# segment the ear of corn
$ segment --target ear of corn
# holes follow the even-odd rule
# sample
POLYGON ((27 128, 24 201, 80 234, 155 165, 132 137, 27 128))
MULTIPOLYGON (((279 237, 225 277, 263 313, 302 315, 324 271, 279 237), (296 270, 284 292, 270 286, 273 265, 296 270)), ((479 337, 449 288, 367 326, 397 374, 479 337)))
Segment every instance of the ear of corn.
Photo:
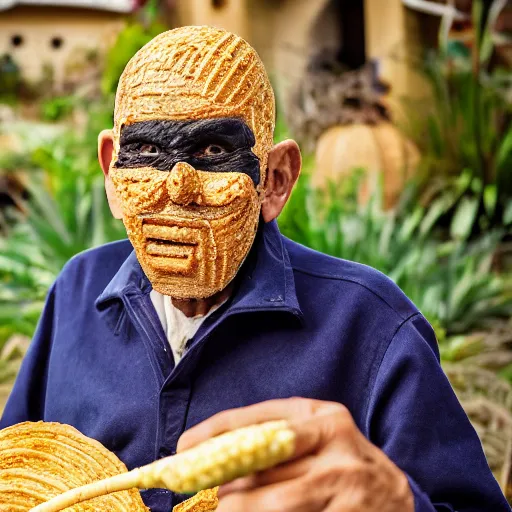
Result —
POLYGON ((295 449, 295 435, 285 422, 279 421, 246 427, 215 437, 169 459, 161 459, 142 469, 141 483, 143 488, 156 487, 169 489, 179 493, 192 493, 217 486, 243 476, 272 467, 290 458, 295 449))
POLYGON ((165 488, 175 492, 191 494, 205 489, 209 489, 250 474, 270 468, 289 459, 295 451, 295 434, 286 421, 274 421, 235 430, 210 439, 182 453, 162 459, 132 471, 68 491, 43 504, 33 507, 32 512, 57 512, 81 502, 109 493, 136 487, 140 489, 157 488, 165 488))

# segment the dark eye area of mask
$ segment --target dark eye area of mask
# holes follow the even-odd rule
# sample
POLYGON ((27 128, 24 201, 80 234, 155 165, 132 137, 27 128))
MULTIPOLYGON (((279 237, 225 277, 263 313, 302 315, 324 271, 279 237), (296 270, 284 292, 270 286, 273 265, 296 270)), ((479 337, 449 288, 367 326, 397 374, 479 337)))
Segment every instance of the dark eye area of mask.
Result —
POLYGON ((169 173, 177 162, 186 162, 198 170, 214 172, 241 172, 250 176, 256 186, 260 182, 260 163, 258 158, 252 151, 255 141, 253 131, 239 118, 222 118, 191 121, 174 121, 158 120, 138 122, 123 128, 121 132, 120 149, 115 168, 151 167, 169 173))
POLYGON ((211 156, 215 156, 224 154, 228 152, 227 149, 220 145, 216 144, 211 144, 194 153, 195 158, 196 157, 211 156))
POLYGON ((156 144, 149 143, 143 142, 135 142, 123 145, 122 150, 123 155, 125 155, 130 158, 153 158, 158 156, 162 154, 162 150, 160 146, 156 144))
POLYGON ((151 144, 142 144, 139 150, 140 155, 143 156, 155 156, 159 155, 161 151, 159 147, 155 145, 151 144))

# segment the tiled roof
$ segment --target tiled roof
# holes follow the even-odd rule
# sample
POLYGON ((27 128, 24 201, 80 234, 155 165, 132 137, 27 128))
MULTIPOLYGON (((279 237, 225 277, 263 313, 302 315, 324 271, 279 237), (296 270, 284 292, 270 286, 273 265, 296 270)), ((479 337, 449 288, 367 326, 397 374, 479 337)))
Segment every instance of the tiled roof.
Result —
POLYGON ((64 7, 76 7, 96 9, 117 12, 132 12, 140 2, 136 0, 0 0, 0 11, 9 9, 17 5, 30 5, 64 7))

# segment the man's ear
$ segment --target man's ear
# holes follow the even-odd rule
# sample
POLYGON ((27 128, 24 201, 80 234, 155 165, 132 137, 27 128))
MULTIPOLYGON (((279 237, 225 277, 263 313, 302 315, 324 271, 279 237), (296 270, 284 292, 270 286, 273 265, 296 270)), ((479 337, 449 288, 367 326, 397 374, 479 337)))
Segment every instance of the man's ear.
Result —
POLYGON ((301 157, 300 150, 296 142, 292 140, 286 140, 274 146, 269 153, 268 158, 265 193, 265 197, 262 204, 262 215, 265 222, 269 222, 277 218, 281 212, 291 193, 293 187, 299 176, 301 168, 301 157))
POLYGON ((98 137, 98 159, 105 177, 105 188, 110 210, 115 219, 122 219, 122 209, 113 184, 109 174, 110 166, 113 156, 114 147, 112 130, 103 130, 98 137))

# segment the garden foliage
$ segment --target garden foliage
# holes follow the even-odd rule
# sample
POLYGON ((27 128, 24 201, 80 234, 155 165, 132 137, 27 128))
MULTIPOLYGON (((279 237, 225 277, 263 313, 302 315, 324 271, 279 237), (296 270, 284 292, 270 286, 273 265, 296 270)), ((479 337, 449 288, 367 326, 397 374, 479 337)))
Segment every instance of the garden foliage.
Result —
MULTIPOLYGON (((512 104, 509 99, 512 88, 512 73, 492 63, 493 47, 492 27, 505 3, 501 0, 490 2, 475 0, 473 6, 474 39, 471 49, 440 36, 439 50, 428 52, 420 67, 433 93, 426 106, 415 104, 408 110, 410 130, 422 152, 421 168, 424 180, 423 202, 432 202, 441 222, 448 226, 454 238, 467 238, 495 227, 512 227, 512 104)), ((441 35, 447 32, 441 29, 441 35)))

